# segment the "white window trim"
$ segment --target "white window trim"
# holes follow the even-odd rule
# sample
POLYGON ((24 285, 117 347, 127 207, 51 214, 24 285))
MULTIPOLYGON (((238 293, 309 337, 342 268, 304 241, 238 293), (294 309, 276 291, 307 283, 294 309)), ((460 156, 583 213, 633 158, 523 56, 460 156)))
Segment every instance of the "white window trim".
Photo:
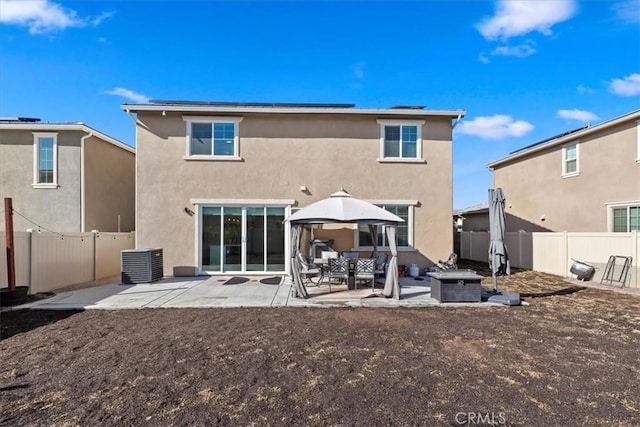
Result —
POLYGON ((562 150, 562 178, 568 178, 580 175, 580 162, 579 143, 580 142, 576 141, 563 145, 562 150), (576 165, 576 172, 566 173, 566 166, 567 162, 566 157, 567 148, 575 145, 576 151, 576 159, 575 157, 576 165))
POLYGON ((219 156, 197 155, 185 155, 182 159, 189 161, 241 161, 245 160, 241 157, 231 156, 219 156))
POLYGON ((613 210, 616 208, 627 208, 631 207, 640 206, 640 200, 634 200, 636 201, 614 202, 605 204, 607 211, 607 232, 613 232, 613 210))
POLYGON ((640 121, 639 119, 636 123, 636 163, 640 164, 640 121))
POLYGON ((422 127, 426 120, 401 120, 381 119, 377 119, 377 122, 380 126, 380 149, 378 162, 390 162, 413 163, 424 163, 422 148, 422 127), (416 158, 392 157, 385 157, 384 152, 385 126, 416 126, 417 130, 416 153, 416 158))
MULTIPOLYGON (((242 157, 240 157, 239 134, 239 124, 243 119, 243 117, 211 116, 183 116, 183 119, 186 123, 186 149, 185 154, 183 157, 184 160, 192 160, 209 161, 213 160, 218 161, 243 161, 242 157), (212 125, 215 123, 234 123, 234 156, 210 155, 193 155, 190 153, 191 133, 192 123, 211 123, 212 125)), ((213 139, 212 137, 212 151, 213 149, 213 139)))
POLYGON ((217 199, 195 198, 190 199, 190 203, 194 205, 221 206, 241 207, 250 205, 253 206, 279 207, 284 206, 289 206, 297 204, 296 199, 217 199))
POLYGON ((58 146, 57 141, 58 132, 33 132, 33 144, 34 148, 33 155, 33 182, 32 187, 39 189, 53 189, 58 188, 58 176, 57 171, 58 167, 57 156, 57 150, 58 146), (39 183, 39 155, 40 139, 42 138, 53 138, 53 183, 39 183))
MULTIPOLYGON (((414 243, 415 218, 414 211, 417 201, 375 201, 375 205, 404 206, 408 206, 408 224, 409 228, 408 233, 408 246, 398 246, 397 248, 398 252, 415 252, 414 243)), ((354 241, 358 244, 351 250, 358 251, 362 251, 373 250, 373 246, 359 246, 359 231, 357 226, 354 231, 354 241)), ((388 250, 390 246, 378 246, 377 250, 388 250)), ((383 227, 379 227, 379 233, 383 232, 383 227)))
POLYGON ((408 158, 379 158, 376 160, 380 163, 404 163, 423 164, 427 164, 426 160, 422 159, 414 158, 416 159, 408 158))

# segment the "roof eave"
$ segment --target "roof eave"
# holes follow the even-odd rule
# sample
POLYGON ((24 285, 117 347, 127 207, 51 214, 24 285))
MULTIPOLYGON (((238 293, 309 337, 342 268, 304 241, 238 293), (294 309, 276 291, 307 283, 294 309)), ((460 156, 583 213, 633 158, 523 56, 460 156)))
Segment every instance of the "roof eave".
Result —
POLYGON ((591 134, 619 124, 629 120, 640 119, 640 110, 636 110, 631 112, 599 124, 565 136, 557 138, 541 145, 535 146, 530 149, 513 154, 487 164, 486 167, 492 169, 496 166, 530 155, 549 148, 556 145, 560 145, 565 143, 591 134))
POLYGON ((191 112, 208 113, 259 113, 282 114, 337 114, 360 115, 380 115, 403 116, 431 116, 462 117, 466 114, 466 110, 444 110, 402 109, 367 109, 345 108, 297 107, 252 107, 242 106, 238 107, 220 106, 182 105, 156 104, 125 104, 121 104, 121 109, 128 112, 151 111, 193 113, 191 112))
POLYGON ((135 154, 135 149, 132 147, 89 126, 81 122, 79 123, 56 124, 54 123, 14 123, 0 124, 0 130, 16 130, 39 131, 52 131, 56 130, 63 131, 81 131, 98 137, 115 146, 135 154))

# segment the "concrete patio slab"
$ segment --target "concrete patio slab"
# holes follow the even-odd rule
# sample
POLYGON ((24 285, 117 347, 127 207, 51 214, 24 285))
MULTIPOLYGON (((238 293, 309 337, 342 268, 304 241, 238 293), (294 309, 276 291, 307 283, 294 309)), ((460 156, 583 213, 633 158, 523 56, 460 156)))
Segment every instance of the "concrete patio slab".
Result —
POLYGON ((53 297, 14 307, 9 309, 104 309, 112 310, 120 309, 158 308, 253 307, 410 307, 434 306, 439 307, 484 307, 501 305, 487 302, 477 303, 442 303, 431 297, 428 277, 418 281, 411 278, 400 278, 402 298, 399 300, 387 298, 381 295, 382 290, 379 286, 373 290, 368 286, 348 291, 346 285, 332 284, 330 293, 326 283, 308 288, 310 297, 306 299, 292 297, 292 284, 290 276, 284 277, 279 284, 265 284, 260 282, 261 277, 247 277, 245 282, 236 284, 224 284, 233 276, 201 276, 182 278, 166 278, 156 282, 143 284, 127 285, 116 283, 58 293, 53 297))

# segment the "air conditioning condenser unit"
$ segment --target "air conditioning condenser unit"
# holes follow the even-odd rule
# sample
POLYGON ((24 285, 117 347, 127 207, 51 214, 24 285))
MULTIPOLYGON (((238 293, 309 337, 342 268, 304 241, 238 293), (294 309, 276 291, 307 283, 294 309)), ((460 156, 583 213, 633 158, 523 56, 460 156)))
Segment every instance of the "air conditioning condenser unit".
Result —
POLYGON ((158 280, 163 277, 163 253, 161 248, 155 248, 153 249, 133 249, 121 251, 121 280, 123 284, 127 284, 150 283, 158 280))

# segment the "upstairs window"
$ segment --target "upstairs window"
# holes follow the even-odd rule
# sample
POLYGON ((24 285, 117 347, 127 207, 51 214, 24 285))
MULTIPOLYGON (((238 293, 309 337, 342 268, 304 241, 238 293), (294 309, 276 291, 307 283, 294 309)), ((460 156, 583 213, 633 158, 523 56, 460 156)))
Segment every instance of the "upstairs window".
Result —
POLYGON ((563 159, 563 167, 562 176, 574 176, 579 174, 578 144, 576 143, 564 146, 562 151, 563 159))
POLYGON ((57 133, 34 133, 34 177, 33 186, 36 188, 57 188, 57 133))
POLYGON ((214 118, 200 117, 196 117, 186 118, 187 124, 187 132, 188 150, 187 158, 224 159, 239 159, 239 151, 238 124, 243 118, 223 117, 214 118))
POLYGON ((425 121, 408 121, 386 120, 377 120, 381 127, 381 159, 386 160, 417 160, 422 159, 422 125, 425 121))

